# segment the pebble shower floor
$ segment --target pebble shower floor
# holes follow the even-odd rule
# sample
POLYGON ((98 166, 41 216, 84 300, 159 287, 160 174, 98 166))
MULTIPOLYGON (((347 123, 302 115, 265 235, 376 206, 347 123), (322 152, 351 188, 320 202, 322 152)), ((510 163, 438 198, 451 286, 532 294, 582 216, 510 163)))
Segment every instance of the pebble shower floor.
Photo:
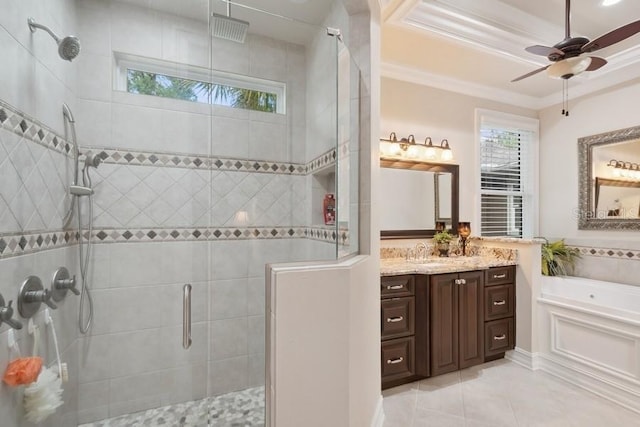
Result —
POLYGON ((116 417, 82 425, 78 427, 136 427, 143 426, 156 427, 160 426, 175 427, 263 427, 265 423, 264 387, 257 387, 200 400, 177 404, 116 417))

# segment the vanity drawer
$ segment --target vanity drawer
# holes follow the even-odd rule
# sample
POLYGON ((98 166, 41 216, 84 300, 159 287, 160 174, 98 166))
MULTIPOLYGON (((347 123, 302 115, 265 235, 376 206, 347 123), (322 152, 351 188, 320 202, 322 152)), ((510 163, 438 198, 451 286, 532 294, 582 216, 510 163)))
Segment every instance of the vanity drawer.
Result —
POLYGON ((382 339, 395 338, 414 334, 415 298, 413 297, 398 298, 386 299, 381 301, 381 335, 382 339))
POLYGON ((382 382, 386 382, 407 377, 413 376, 415 372, 414 356, 414 337, 408 337, 384 341, 381 346, 382 382))
POLYGON ((410 296, 414 295, 414 287, 415 289, 414 278, 412 275, 403 275, 399 276, 387 276, 381 277, 381 298, 410 296))
POLYGON ((511 283, 515 283, 515 266, 508 266, 504 267, 497 267, 491 268, 486 271, 485 284, 487 286, 497 285, 511 283))
POLYGON ((484 288, 484 299, 485 303, 484 318, 485 321, 495 320, 507 317, 513 317, 514 313, 514 297, 513 293, 515 285, 509 284, 507 285, 499 285, 487 287, 484 288))
POLYGON ((515 344, 514 322, 513 318, 508 318, 500 320, 485 323, 485 357, 501 353, 514 348, 515 344))

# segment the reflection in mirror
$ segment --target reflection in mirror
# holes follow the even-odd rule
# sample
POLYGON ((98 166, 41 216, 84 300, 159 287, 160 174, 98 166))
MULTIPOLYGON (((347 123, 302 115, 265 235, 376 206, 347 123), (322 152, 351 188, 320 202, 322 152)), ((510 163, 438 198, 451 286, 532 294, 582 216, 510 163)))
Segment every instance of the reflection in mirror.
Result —
POLYGON ((640 165, 640 127, 635 127, 579 139, 580 173, 580 209, 578 217, 580 229, 640 229, 640 165))
POLYGON ((381 160, 381 185, 383 202, 379 204, 381 223, 381 238, 412 238, 431 237, 435 232, 436 221, 446 221, 446 228, 457 230, 458 216, 458 166, 407 161, 381 160))
POLYGON ((451 227, 451 219, 452 215, 451 206, 452 175, 449 173, 434 173, 435 191, 435 220, 445 222, 447 227, 451 227))

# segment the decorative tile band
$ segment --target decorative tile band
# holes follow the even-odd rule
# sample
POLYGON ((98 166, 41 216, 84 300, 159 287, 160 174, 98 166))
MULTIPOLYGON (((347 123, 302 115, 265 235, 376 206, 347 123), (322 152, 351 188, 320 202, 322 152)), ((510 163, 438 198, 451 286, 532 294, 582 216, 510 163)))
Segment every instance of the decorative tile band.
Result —
MULTIPOLYGON (((255 227, 239 228, 229 227, 207 228, 158 228, 120 229, 94 229, 91 236, 93 242, 97 244, 110 243, 172 242, 183 241, 228 241, 278 239, 308 239, 321 241, 329 243, 335 243, 338 236, 340 245, 347 245, 349 241, 349 235, 348 230, 340 230, 338 235, 335 230, 301 226, 299 227, 255 227)), ((78 242, 77 233, 73 231, 55 231, 6 236, 0 236, 0 259, 54 249, 72 245, 78 242)), ((88 232, 84 231, 83 236, 84 240, 88 239, 88 232)))
POLYGON ((640 250, 635 250, 616 248, 588 247, 578 246, 570 246, 573 248, 579 250, 582 256, 608 258, 630 260, 635 260, 640 261, 640 250))
POLYGON ((129 151, 125 149, 111 148, 91 148, 85 147, 86 152, 99 157, 106 163, 128 165, 185 168, 193 169, 234 171, 264 173, 272 173, 294 175, 305 175, 305 165, 295 163, 275 162, 260 160, 229 158, 224 158, 212 156, 180 153, 129 151))
POLYGON ((331 165, 335 164, 337 157, 337 152, 335 148, 322 154, 309 162, 305 166, 305 170, 306 174, 310 174, 314 172, 325 168, 331 165))
POLYGON ((16 256, 30 254, 42 251, 56 249, 75 244, 78 242, 78 234, 74 231, 69 231, 60 230, 56 231, 49 231, 28 233, 19 235, 12 235, 0 236, 0 259, 16 256))
POLYGON ((294 175, 306 175, 335 164, 337 156, 337 149, 331 149, 305 164, 267 161, 262 160, 231 158, 173 152, 130 151, 126 149, 108 148, 82 147, 84 152, 101 158, 104 163, 128 165, 185 168, 196 169, 267 173, 272 173, 294 175))
POLYGON ((50 128, 44 125, 37 120, 24 113, 10 105, 0 100, 0 128, 7 130, 54 151, 67 155, 73 150, 73 144, 65 139, 50 128))
POLYGON ((349 233, 348 229, 342 228, 338 230, 332 227, 326 226, 327 227, 318 226, 313 227, 307 227, 304 229, 305 237, 309 239, 321 241, 334 243, 338 241, 339 245, 345 246, 349 246, 349 233))

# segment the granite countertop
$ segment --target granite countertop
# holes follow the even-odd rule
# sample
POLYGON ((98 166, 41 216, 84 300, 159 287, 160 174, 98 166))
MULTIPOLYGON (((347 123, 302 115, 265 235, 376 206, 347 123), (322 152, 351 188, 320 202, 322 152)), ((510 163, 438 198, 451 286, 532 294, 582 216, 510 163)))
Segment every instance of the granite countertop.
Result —
POLYGON ((518 263, 513 259, 501 259, 493 257, 479 256, 475 256, 461 257, 428 257, 424 262, 420 261, 408 261, 403 258, 387 258, 381 259, 380 270, 381 276, 390 276, 406 274, 437 274, 481 270, 487 269, 493 267, 515 265, 518 263))

